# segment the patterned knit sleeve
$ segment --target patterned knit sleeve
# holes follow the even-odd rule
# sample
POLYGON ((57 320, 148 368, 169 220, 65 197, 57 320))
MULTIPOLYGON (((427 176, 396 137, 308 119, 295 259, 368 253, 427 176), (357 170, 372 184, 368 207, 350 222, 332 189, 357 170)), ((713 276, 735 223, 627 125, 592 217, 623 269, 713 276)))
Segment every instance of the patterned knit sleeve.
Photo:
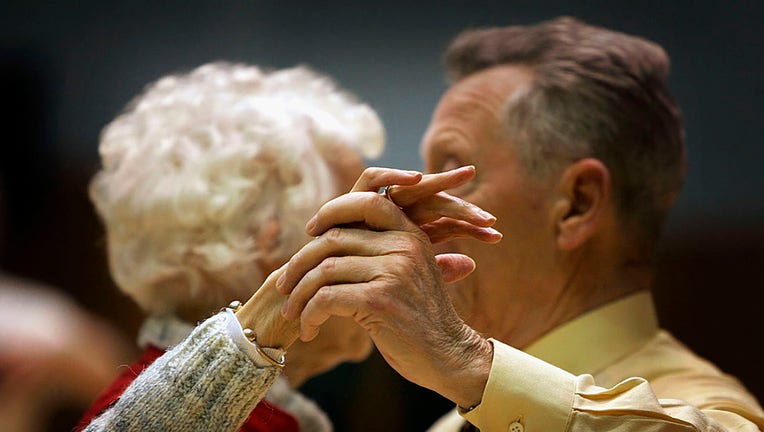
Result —
POLYGON ((279 368, 258 366, 230 334, 229 327, 232 313, 222 312, 203 322, 183 342, 166 353, 140 374, 126 390, 117 402, 89 424, 84 431, 236 431, 246 419, 257 403, 261 400, 280 372, 279 368))

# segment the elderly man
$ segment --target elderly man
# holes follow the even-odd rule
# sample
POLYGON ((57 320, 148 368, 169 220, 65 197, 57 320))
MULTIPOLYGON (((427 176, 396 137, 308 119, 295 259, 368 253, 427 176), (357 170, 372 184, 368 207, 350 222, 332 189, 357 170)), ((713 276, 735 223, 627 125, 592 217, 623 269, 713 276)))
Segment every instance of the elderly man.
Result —
POLYGON ((533 431, 592 430, 756 430, 764 428, 764 412, 740 383, 689 351, 657 324, 650 292, 653 272, 651 262, 663 222, 683 183, 685 168, 684 137, 680 112, 665 83, 670 64, 664 50, 649 41, 585 24, 566 17, 532 26, 469 31, 456 38, 446 56, 453 83, 438 105, 422 144, 427 171, 436 172, 471 163, 477 170, 477 179, 450 192, 494 214, 505 239, 498 245, 455 239, 436 252, 424 232, 398 209, 407 194, 407 185, 386 190, 387 199, 373 192, 383 179, 395 184, 395 171, 368 170, 358 183, 369 192, 354 192, 327 203, 307 225, 308 233, 320 237, 294 256, 277 284, 279 291, 290 296, 283 313, 286 319, 301 318, 301 339, 310 340, 329 316, 351 316, 366 329, 389 364, 410 381, 433 390, 457 404, 459 408, 439 421, 432 430, 533 431), (473 258, 476 270, 458 283, 445 285, 439 268, 444 250, 473 258), (361 229, 356 222, 365 222, 370 230, 361 229))

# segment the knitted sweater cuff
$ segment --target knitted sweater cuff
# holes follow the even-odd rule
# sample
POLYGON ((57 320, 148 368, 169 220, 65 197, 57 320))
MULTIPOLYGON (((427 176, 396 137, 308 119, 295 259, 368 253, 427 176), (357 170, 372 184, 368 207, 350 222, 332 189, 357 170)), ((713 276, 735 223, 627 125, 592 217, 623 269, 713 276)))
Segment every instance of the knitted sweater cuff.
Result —
POLYGON ((222 312, 200 324, 183 342, 166 353, 140 374, 119 399, 117 403, 97 418, 87 427, 85 431, 112 430, 215 431, 234 431, 245 421, 254 407, 262 398, 280 372, 277 367, 258 367, 229 335, 226 312, 222 312))

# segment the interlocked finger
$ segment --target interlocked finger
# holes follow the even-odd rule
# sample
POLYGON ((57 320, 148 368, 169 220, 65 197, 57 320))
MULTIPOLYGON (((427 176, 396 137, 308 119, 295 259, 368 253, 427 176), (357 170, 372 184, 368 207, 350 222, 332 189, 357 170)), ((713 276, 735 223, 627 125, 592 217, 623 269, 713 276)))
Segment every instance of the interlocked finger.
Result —
POLYGON ((416 204, 403 209, 407 216, 417 225, 422 225, 433 222, 441 218, 449 218, 466 222, 481 227, 487 227, 491 226, 496 222, 496 218, 491 214, 468 202, 447 193, 440 192, 419 200, 416 204))
POLYGON ((365 169, 351 190, 351 192, 366 192, 377 191, 382 187, 390 185, 412 185, 416 184, 422 179, 423 175, 421 172, 415 171, 401 170, 389 168, 371 167, 365 169))
POLYGON ((405 216, 396 205, 375 192, 352 192, 334 199, 324 204, 306 225, 306 230, 309 235, 316 236, 335 226, 357 223, 362 223, 370 229, 380 231, 396 230, 400 231, 419 232, 418 227, 405 216))
POLYGON ((390 261, 389 257, 344 256, 340 257, 327 257, 317 266, 306 273, 292 291, 283 313, 284 317, 289 320, 299 317, 307 303, 325 286, 344 284, 355 284, 368 282, 375 279, 387 270, 390 261))
POLYGON ((475 175, 475 166, 465 166, 456 169, 440 173, 422 175, 421 173, 414 171, 408 171, 385 168, 367 168, 353 187, 352 192, 378 192, 382 188, 392 186, 394 187, 387 190, 386 196, 400 207, 407 207, 422 199, 446 190, 461 186, 473 179, 475 175))
POLYGON ((354 318, 358 324, 363 326, 368 314, 364 309, 363 303, 364 294, 373 288, 374 282, 356 284, 341 284, 325 286, 321 288, 305 307, 300 316, 300 339, 307 342, 318 336, 320 326, 328 320, 331 316, 348 317, 354 318))
POLYGON ((421 225, 420 228, 428 237, 432 244, 437 244, 457 238, 472 238, 485 243, 494 244, 500 242, 503 236, 500 232, 490 227, 480 227, 463 221, 447 218, 442 218, 433 222, 421 225))
POLYGON ((424 175, 420 181, 413 185, 396 184, 394 188, 388 192, 390 197, 399 207, 404 208, 413 205, 421 200, 446 190, 456 188, 465 184, 472 180, 475 176, 476 171, 474 166, 465 166, 441 173, 429 174, 424 175))
POLYGON ((277 290, 283 294, 290 294, 307 272, 317 267, 328 257, 357 256, 368 257, 388 254, 406 249, 409 244, 411 234, 400 232, 392 232, 380 233, 361 228, 333 228, 305 246, 291 258, 283 273, 276 282, 277 290))

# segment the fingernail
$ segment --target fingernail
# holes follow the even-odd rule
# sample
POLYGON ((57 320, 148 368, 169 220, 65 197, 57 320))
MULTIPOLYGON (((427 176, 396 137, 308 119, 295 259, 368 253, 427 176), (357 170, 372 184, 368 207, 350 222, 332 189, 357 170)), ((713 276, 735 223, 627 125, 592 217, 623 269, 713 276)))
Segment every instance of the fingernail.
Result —
POLYGON ((287 273, 282 273, 279 277, 276 282, 276 287, 278 291, 282 291, 282 289, 285 279, 285 274, 287 273))
POLYGON ((492 220, 496 220, 496 217, 490 213, 486 211, 482 210, 480 210, 479 215, 485 219, 492 220))
POLYGON ((308 329, 310 330, 306 329, 305 330, 301 329, 300 334, 300 339, 304 342, 308 342, 315 338, 318 333, 318 329, 313 328, 308 329))
POLYGON ((412 180, 410 181, 420 181, 423 176, 422 172, 416 171, 406 171, 406 175, 412 180))
POLYGON ((306 232, 309 234, 311 234, 313 229, 315 228, 317 222, 315 216, 311 218, 306 225, 306 232))
POLYGON ((281 311, 282 316, 283 316, 286 318, 288 310, 288 301, 284 303, 282 306, 281 311))
POLYGON ((495 229, 491 228, 486 228, 487 232, 491 234, 499 237, 499 240, 503 239, 503 234, 495 229))

